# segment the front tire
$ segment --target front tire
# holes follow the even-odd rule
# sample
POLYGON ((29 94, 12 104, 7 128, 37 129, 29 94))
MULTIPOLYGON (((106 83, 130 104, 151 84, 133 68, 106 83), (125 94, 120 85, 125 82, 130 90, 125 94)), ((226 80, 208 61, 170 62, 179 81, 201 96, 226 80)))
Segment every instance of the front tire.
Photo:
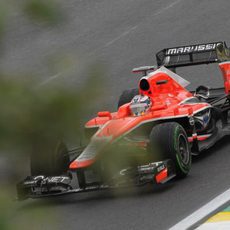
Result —
POLYGON ((65 144, 63 142, 59 142, 61 143, 58 143, 55 149, 56 150, 52 150, 47 154, 42 153, 44 152, 39 152, 37 151, 32 154, 30 159, 31 173, 32 176, 40 175, 51 176, 55 176, 60 175, 67 172, 70 161, 67 148, 65 144))
POLYGON ((171 159, 175 163, 175 167, 176 173, 177 178, 182 178, 186 176, 189 172, 191 168, 191 152, 189 144, 187 135, 183 127, 179 123, 173 122, 167 122, 154 126, 150 134, 150 138, 149 151, 154 154, 155 160, 160 161, 167 159, 171 159))

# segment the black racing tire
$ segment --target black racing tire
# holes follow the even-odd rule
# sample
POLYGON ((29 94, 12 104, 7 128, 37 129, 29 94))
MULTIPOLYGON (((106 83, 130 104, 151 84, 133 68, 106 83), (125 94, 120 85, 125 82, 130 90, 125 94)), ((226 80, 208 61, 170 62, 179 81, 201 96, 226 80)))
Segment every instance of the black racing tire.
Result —
POLYGON ((133 88, 135 89, 131 89, 123 91, 123 92, 120 97, 118 103, 118 108, 123 105, 127 103, 132 102, 130 101, 134 98, 133 97, 139 94, 139 89, 137 88, 133 88))
POLYGON ((149 152, 154 155, 154 160, 159 161, 165 160, 166 159, 172 159, 175 165, 176 175, 177 178, 184 178, 189 172, 191 168, 191 152, 189 144, 187 135, 183 127, 179 123, 175 122, 168 122, 162 123, 154 126, 150 134, 149 152))
POLYGON ((69 155, 68 154, 68 150, 66 146, 63 142, 61 142, 56 145, 56 147, 54 151, 49 151, 49 154, 45 154, 37 152, 31 154, 30 161, 31 175, 34 176, 38 175, 53 176, 61 175, 67 172, 70 161, 69 155))

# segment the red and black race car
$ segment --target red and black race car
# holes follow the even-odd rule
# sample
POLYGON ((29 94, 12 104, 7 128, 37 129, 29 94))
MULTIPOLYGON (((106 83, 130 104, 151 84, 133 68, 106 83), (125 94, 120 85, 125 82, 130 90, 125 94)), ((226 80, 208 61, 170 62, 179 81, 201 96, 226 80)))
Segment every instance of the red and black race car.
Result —
POLYGON ((196 155, 209 148, 224 136, 230 134, 229 112, 230 108, 230 50, 224 42, 214 42, 212 43, 184 46, 164 49, 156 54, 157 67, 151 66, 142 67, 133 69, 133 72, 144 73, 139 82, 138 88, 126 90, 122 93, 118 103, 118 111, 111 113, 107 111, 98 112, 97 116, 85 124, 86 133, 90 141, 86 147, 68 151, 64 144, 60 144, 56 152, 44 158, 38 155, 32 155, 31 162, 31 175, 17 185, 18 199, 35 198, 53 195, 57 195, 129 186, 133 185, 137 186, 149 183, 165 183, 174 177, 180 178, 184 177, 189 173, 191 166, 191 155, 196 155), (224 79, 224 88, 211 88, 201 85, 194 91, 189 91, 185 88, 190 83, 175 73, 177 67, 196 65, 218 63, 224 79), (79 182, 75 189, 72 182, 74 178, 79 182))

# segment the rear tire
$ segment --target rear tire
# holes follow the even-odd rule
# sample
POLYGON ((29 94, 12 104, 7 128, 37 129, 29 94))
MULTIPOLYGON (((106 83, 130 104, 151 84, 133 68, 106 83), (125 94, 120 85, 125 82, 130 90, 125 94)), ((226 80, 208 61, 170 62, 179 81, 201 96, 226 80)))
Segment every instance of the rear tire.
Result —
POLYGON ((60 175, 67 172, 70 161, 67 148, 65 144, 61 141, 56 147, 56 149, 48 154, 45 154, 37 152, 31 154, 30 162, 31 170, 31 175, 34 176, 38 175, 55 176, 60 175))
POLYGON ((182 178, 186 176, 189 172, 191 168, 191 152, 189 144, 187 135, 183 127, 179 124, 175 122, 169 122, 160 124, 154 126, 150 134, 150 139, 149 150, 151 154, 154 154, 154 160, 161 161, 167 159, 172 159, 175 165, 176 174, 177 178, 182 178))
POLYGON ((139 94, 139 89, 137 88, 133 89, 131 89, 123 91, 123 92, 120 97, 118 103, 118 108, 123 105, 127 103, 132 102, 130 101, 134 98, 133 97, 139 94))

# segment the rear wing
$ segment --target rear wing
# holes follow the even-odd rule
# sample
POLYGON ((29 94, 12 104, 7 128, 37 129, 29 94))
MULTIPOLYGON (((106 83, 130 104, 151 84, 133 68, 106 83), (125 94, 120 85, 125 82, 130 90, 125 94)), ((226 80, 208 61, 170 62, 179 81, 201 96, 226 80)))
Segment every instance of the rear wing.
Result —
POLYGON ((215 63, 218 62, 218 63, 230 60, 230 49, 227 47, 225 42, 214 42, 212 43, 200 44, 185 46, 176 47, 172 48, 167 48, 160 51, 156 54, 157 63, 159 67, 164 66, 168 68, 174 68, 186 66, 205 64, 215 63))

